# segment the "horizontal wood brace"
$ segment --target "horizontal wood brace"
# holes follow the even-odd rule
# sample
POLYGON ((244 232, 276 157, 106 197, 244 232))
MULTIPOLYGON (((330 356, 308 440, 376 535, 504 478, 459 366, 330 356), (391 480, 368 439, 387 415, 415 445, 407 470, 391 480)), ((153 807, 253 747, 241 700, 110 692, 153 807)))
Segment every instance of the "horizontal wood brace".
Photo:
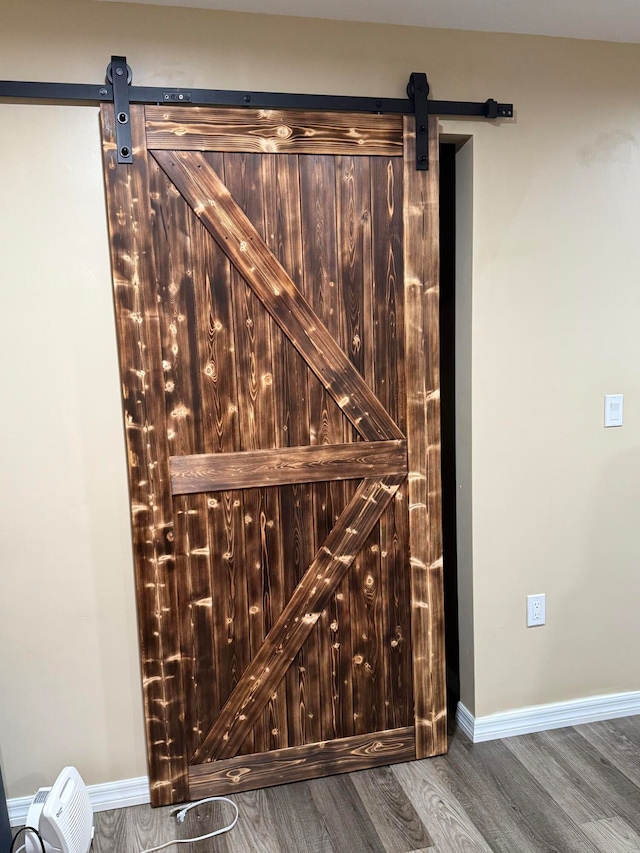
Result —
POLYGON ((249 108, 212 108, 192 107, 187 110, 180 106, 167 105, 146 107, 146 132, 148 149, 275 153, 381 156, 403 156, 402 117, 398 115, 359 114, 323 111, 253 109, 249 108))
POLYGON ((407 474, 407 447, 405 439, 374 442, 356 442, 338 445, 319 445, 224 453, 188 455, 170 457, 170 469, 172 494, 177 495, 315 482, 344 480, 407 474))
POLYGON ((374 767, 409 761, 415 758, 415 741, 414 726, 401 728, 293 747, 252 755, 246 755, 190 766, 189 771, 189 794, 192 799, 208 796, 222 795, 374 767))

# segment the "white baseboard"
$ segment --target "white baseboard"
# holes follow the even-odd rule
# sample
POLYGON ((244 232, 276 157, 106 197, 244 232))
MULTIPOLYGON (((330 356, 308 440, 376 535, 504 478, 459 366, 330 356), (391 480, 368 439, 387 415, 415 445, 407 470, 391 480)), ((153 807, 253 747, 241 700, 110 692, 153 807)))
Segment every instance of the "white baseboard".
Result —
POLYGON ((469 710, 460 701, 457 706, 456 715, 456 721, 461 730, 467 735, 472 742, 474 741, 474 735, 475 719, 469 710))
MULTIPOLYGON (((149 781, 147 777, 139 777, 119 781, 88 786, 89 793, 94 812, 150 803, 149 781)), ((23 826, 34 795, 7 800, 8 809, 11 826, 23 826)))
POLYGON ((640 691, 591 697, 563 702, 522 708, 476 718, 470 712, 461 702, 457 705, 456 720, 462 731, 475 743, 525 734, 628 716, 640 714, 640 691))
MULTIPOLYGON (((457 707, 456 721, 463 732, 475 743, 580 724, 640 714, 640 691, 592 697, 564 702, 523 708, 477 718, 460 702, 457 707)), ((139 777, 119 781, 88 786, 91 801, 95 812, 149 803, 150 798, 148 777, 139 777)), ((19 826, 24 824, 33 795, 9 800, 7 804, 11 826, 19 826)))

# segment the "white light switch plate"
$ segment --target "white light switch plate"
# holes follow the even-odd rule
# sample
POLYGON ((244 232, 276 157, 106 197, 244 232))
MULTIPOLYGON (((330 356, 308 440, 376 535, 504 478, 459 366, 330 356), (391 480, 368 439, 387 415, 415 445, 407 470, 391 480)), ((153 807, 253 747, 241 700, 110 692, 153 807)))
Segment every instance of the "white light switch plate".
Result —
POLYGON ((605 404, 604 427, 617 427, 623 425, 623 394, 616 394, 614 395, 605 395, 605 404))

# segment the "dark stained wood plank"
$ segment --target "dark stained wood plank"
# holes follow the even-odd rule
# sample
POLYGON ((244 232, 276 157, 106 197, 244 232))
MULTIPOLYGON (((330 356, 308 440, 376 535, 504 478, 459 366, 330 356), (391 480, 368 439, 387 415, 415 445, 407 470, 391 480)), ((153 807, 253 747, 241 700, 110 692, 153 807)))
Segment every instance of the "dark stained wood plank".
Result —
MULTIPOLYGON (((292 280, 304 295, 305 267, 303 256, 303 239, 301 215, 301 191, 298 172, 299 158, 264 155, 265 185, 273 189, 268 195, 267 207, 270 211, 269 224, 265 239, 276 256, 291 273, 292 280), (285 212, 292 219, 287 223, 283 222, 285 212)), ((319 625, 323 618, 322 614, 307 643, 301 648, 285 677, 285 684, 292 703, 288 713, 295 725, 289 744, 317 742, 322 736, 321 719, 321 676, 323 672, 320 662, 319 625)), ((280 355, 281 376, 276 377, 276 385, 281 398, 280 411, 284 445, 292 445, 292 429, 297 432, 301 429, 292 423, 293 410, 295 406, 295 416, 304 426, 304 444, 312 442, 316 433, 315 425, 309 421, 309 402, 318 394, 326 393, 316 378, 310 374, 305 364, 286 337, 282 335, 280 355)), ((282 489, 288 517, 293 517, 296 533, 299 529, 297 510, 301 499, 305 501, 307 548, 311 553, 306 559, 312 558, 317 549, 318 533, 314 526, 314 488, 308 486, 294 491, 282 489)), ((286 543, 293 546, 296 559, 294 575, 286 578, 289 597, 307 568, 299 564, 297 541, 286 543)), ((333 400, 331 404, 341 416, 333 400)))
MULTIPOLYGON (((274 488, 265 493, 271 497, 272 515, 261 528, 261 540, 268 552, 269 571, 265 599, 265 633, 269 632, 284 608, 289 596, 290 585, 287 581, 287 555, 285 550, 287 535, 283 528, 282 499, 281 489, 274 488)), ((284 435, 280 395, 282 386, 275 378, 282 365, 281 353, 285 346, 290 345, 278 325, 269 319, 269 330, 271 341, 271 383, 270 388, 273 399, 273 416, 274 420, 272 441, 275 449, 282 447, 284 435)), ((259 178, 262 197, 263 235, 272 252, 275 244, 273 203, 277 195, 277 157, 273 155, 263 155, 260 159, 260 171, 259 178)), ((265 709, 268 741, 270 750, 289 746, 287 700, 286 685, 282 681, 273 691, 265 709)), ((265 436, 262 440, 264 446, 265 436)))
POLYGON ((414 807, 389 767, 384 767, 360 772, 352 775, 351 780, 374 826, 379 837, 388 853, 406 853, 419 849, 425 849, 432 846, 432 841, 414 807))
POLYGON ((203 495, 179 498, 174 504, 176 543, 176 566, 182 580, 179 590, 183 673, 185 701, 185 731, 187 754, 191 756, 199 744, 202 736, 208 730, 220 704, 214 672, 213 626, 212 611, 213 600, 209 564, 210 555, 207 498, 203 495))
MULTIPOLYGON (((190 224, 198 337, 198 357, 196 362, 200 373, 202 408, 202 442, 205 453, 240 451, 239 409, 235 357, 235 335, 231 285, 231 269, 229 261, 194 215, 190 224)), ((250 658, 246 583, 244 579, 244 516, 241 492, 228 492, 208 495, 206 499, 208 513, 211 589, 210 616, 212 624, 213 666, 209 679, 213 693, 206 730, 233 689, 250 658)), ((222 155, 208 155, 211 166, 224 175, 224 165, 222 155)), ((202 597, 201 609, 206 612, 206 598, 202 597)))
POLYGON ((379 559, 379 530, 372 531, 363 548, 356 558, 350 573, 350 590, 351 612, 350 617, 353 665, 353 702, 354 730, 357 735, 373 729, 382 729, 386 724, 386 718, 383 663, 383 642, 381 586, 379 559))
POLYGON ((196 760, 201 761, 211 758, 225 758, 234 755, 246 731, 260 712, 271 692, 279 683, 298 650, 315 625, 322 610, 349 568, 357 552, 381 513, 395 494, 400 478, 387 477, 373 480, 364 480, 323 545, 254 659, 243 675, 242 679, 207 735, 196 755, 196 760))
POLYGON ((154 160, 149 161, 149 196, 151 211, 151 232, 155 260, 157 305, 162 351, 162 365, 167 428, 166 434, 171 455, 203 452, 202 437, 202 410, 199 367, 198 318, 195 308, 195 300, 190 220, 199 225, 191 210, 172 186, 166 175, 154 160))
POLYGON ((242 791, 325 776, 410 760, 415 753, 415 742, 413 726, 402 729, 380 732, 289 748, 248 756, 242 756, 191 766, 189 770, 190 792, 194 798, 242 791))
MULTIPOLYGON (((240 451, 240 436, 235 350, 235 338, 231 284, 231 266, 228 259, 195 216, 190 225, 194 261, 195 305, 198 326, 199 364, 201 380, 203 447, 205 453, 240 451)), ((224 177, 224 163, 222 155, 208 154, 207 159, 209 166, 224 177)))
MULTIPOLYGON (((284 537, 282 527, 281 499, 278 489, 270 489, 265 491, 265 508, 260 517, 260 539, 262 556, 263 580, 264 633, 266 637, 284 609, 287 599, 287 586, 285 576, 285 557, 283 547, 284 537)), ((270 750, 286 747, 288 743, 288 726, 285 684, 276 684, 268 699, 265 709, 265 723, 267 734, 267 746, 270 750)))
MULTIPOLYGON (((205 279, 209 285, 208 300, 199 309, 201 336, 207 330, 206 348, 200 357, 200 365, 205 374, 203 396, 215 405, 214 414, 204 413, 204 425, 214 428, 203 438, 214 445, 209 449, 215 452, 238 451, 242 450, 241 389, 246 387, 238 362, 237 329, 241 312, 234 295, 238 287, 243 288, 243 282, 236 282, 237 274, 222 251, 196 217, 202 229, 191 228, 201 253, 198 260, 206 262, 205 279)), ((215 667, 214 676, 220 700, 212 714, 213 720, 235 687, 251 656, 248 591, 246 572, 247 559, 245 493, 236 490, 207 496, 211 537, 212 607, 214 626, 215 667)), ((223 155, 207 154, 207 164, 221 175, 226 175, 223 155)), ((253 731, 247 737, 246 751, 252 752, 255 748, 253 731)))
MULTIPOLYGON (((202 227, 188 206, 176 192, 160 167, 152 160, 149 165, 149 182, 152 234, 157 280, 159 330, 161 339, 165 407, 169 452, 175 454, 201 453, 204 448, 200 361, 201 354, 199 317, 197 312, 194 273, 195 262, 191 242, 191 223, 200 231, 202 227)), ((213 677, 213 636, 211 579, 209 569, 208 523, 206 497, 178 500, 174 506, 176 522, 176 566, 182 582, 178 585, 186 717, 185 730, 188 755, 195 750, 203 733, 207 731, 219 703, 213 677)))
MULTIPOLYGON (((339 310, 342 316, 340 344, 369 387, 374 388, 372 284, 372 255, 370 166, 372 158, 335 157, 336 207, 338 259, 339 310)), ((350 660, 343 654, 336 670, 340 677, 337 681, 352 717, 354 734, 385 728, 386 712, 382 668, 384 633, 380 595, 381 589, 381 558, 379 546, 379 524, 375 525, 356 559, 350 572, 348 589, 341 590, 342 619, 336 617, 331 624, 343 625, 340 645, 349 640, 350 660), (349 686, 343 672, 351 679, 351 702, 347 697, 349 686)), ((356 441, 359 437, 350 424, 344 423, 345 440, 356 441)), ((352 498, 355 483, 345 483, 346 499, 352 498)))
POLYGON ((382 599, 384 610, 384 656, 385 688, 388 697, 386 726, 392 728, 411 723, 414 718, 412 659, 410 564, 408 518, 409 498, 406 480, 399 490, 394 501, 380 519, 380 546, 382 562, 382 599))
POLYGON ((184 698, 182 692, 182 663, 172 507, 168 466, 161 345, 155 285, 156 277, 151 230, 151 219, 143 108, 133 107, 130 115, 135 160, 131 166, 117 165, 113 107, 103 104, 101 111, 104 146, 104 166, 117 328, 127 444, 139 634, 142 661, 144 705, 152 803, 159 805, 185 800, 188 795, 187 764, 184 724, 184 698))
POLYGON ((342 302, 341 311, 344 317, 344 330, 343 341, 350 360, 372 389, 374 380, 373 313, 372 299, 373 289, 371 212, 372 208, 371 169, 377 161, 371 158, 345 157, 335 158, 337 235, 339 273, 342 302))
MULTIPOLYGON (((372 217, 371 225, 374 253, 373 264, 373 327, 375 331, 372 343, 376 372, 373 387, 379 399, 392 416, 403 422, 402 429, 406 420, 406 380, 402 369, 405 353, 403 292, 404 286, 403 235, 403 168, 400 162, 384 158, 372 159, 371 168, 372 217)), ((431 251, 432 247, 418 244, 414 248, 422 252, 431 251)))
POLYGON ((214 623, 214 676, 219 703, 212 713, 214 719, 237 685, 250 660, 247 590, 245 575, 244 534, 244 511, 241 491, 228 491, 208 495, 210 547, 210 562, 212 578, 212 612, 214 623))
MULTIPOLYGON (((341 737, 349 737, 355 733, 353 709, 353 656, 351 638, 350 572, 339 585, 328 603, 327 614, 318 628, 324 631, 323 641, 329 645, 330 666, 325 686, 329 686, 332 692, 332 713, 331 724, 341 737)), ((357 483, 347 482, 345 490, 345 501, 351 500, 357 483)))
POLYGON ((173 495, 311 482, 344 480, 407 473, 406 441, 395 441, 361 442, 342 445, 318 445, 229 453, 201 454, 169 457, 173 495))
MULTIPOLYGON (((297 155, 280 155, 265 156, 263 166, 265 218, 265 239, 269 247, 289 274, 299 290, 304 291, 300 196, 297 155)), ((278 447, 296 447, 310 445, 310 429, 308 411, 309 385, 320 383, 307 368, 303 358, 281 331, 281 341, 273 347, 274 367, 274 391, 276 407, 276 442, 278 447)), ((283 548, 286 559, 284 583, 287 601, 310 564, 316 551, 313 517, 313 491, 309 484, 294 484, 280 489, 283 548)), ((315 721, 320 717, 320 695, 319 684, 310 680, 309 675, 317 666, 318 649, 305 644, 298 653, 279 689, 285 689, 287 697, 287 720, 290 746, 314 742, 315 721)))
POLYGON ((154 156, 239 271, 330 393, 364 438, 372 441, 404 437, 345 355, 297 289, 291 279, 232 197, 225 185, 212 169, 208 168, 206 159, 197 152, 168 152, 156 151, 154 156))
MULTIPOLYGON (((375 157, 371 162, 371 193, 373 198, 371 227, 374 246, 372 316, 373 339, 371 343, 376 369, 372 387, 379 399, 402 430, 406 433, 406 408, 404 304, 403 295, 404 274, 403 259, 403 171, 401 161, 375 157)), ((413 695, 411 649, 410 575, 409 571, 408 488, 405 482, 392 504, 382 516, 380 524, 380 544, 384 629, 383 662, 386 694, 388 694, 386 727, 392 728, 410 724, 413 720, 413 695)))
MULTIPOLYGON (((244 570, 247 578, 249 617, 251 628, 251 659, 255 658, 259 653, 265 638, 284 607, 284 589, 282 585, 282 575, 277 568, 283 564, 280 543, 280 501, 276 489, 262 489, 243 492, 244 508, 246 560, 244 570)), ((260 751, 282 747, 288 743, 285 693, 277 683, 266 698, 263 713, 257 717, 254 727, 254 746, 250 750, 250 743, 246 744, 247 751, 260 751)))
POLYGON ((446 669, 445 665, 440 455, 439 331, 438 168, 438 130, 436 118, 430 119, 430 171, 418 172, 415 168, 415 121, 410 117, 404 117, 404 253, 405 275, 405 353, 407 392, 407 434, 409 465, 409 515, 411 559, 413 683, 417 750, 416 757, 421 758, 445 752, 447 747, 446 716, 446 669))
POLYGON ((285 111, 243 108, 177 107, 162 105, 146 107, 146 127, 148 148, 155 149, 335 155, 348 153, 367 156, 402 156, 402 121, 400 116, 390 115, 339 113, 289 110, 285 111))
MULTIPOLYGON (((303 252, 303 295, 340 349, 344 351, 344 329, 340 280, 338 274, 336 219, 336 194, 334 158, 325 156, 298 157, 301 206, 301 221, 303 252)), ((345 686, 339 681, 338 644, 341 639, 335 635, 342 632, 344 601, 340 602, 335 594, 328 602, 307 642, 310 680, 317 682, 319 687, 319 706, 317 715, 307 725, 313 741, 352 734, 352 725, 343 730, 340 702, 345 686)), ((345 420, 329 393, 316 381, 309 384, 308 413, 311 443, 321 445, 340 444, 345 438, 345 420)), ((344 484, 318 483, 313 489, 314 540, 317 546, 324 541, 347 503, 344 484)))
MULTIPOLYGON (((374 383, 373 340, 371 215, 370 160, 349 157, 336 158, 335 168, 338 259, 339 266, 337 311, 342 318, 341 345, 371 388, 374 383)), ((353 730, 356 734, 384 728, 386 719, 383 666, 384 627, 381 600, 381 565, 378 524, 375 526, 356 559, 349 575, 348 617, 335 621, 350 628, 353 730)), ((346 440, 357 438, 350 424, 344 424, 346 440)))
POLYGON ((365 809, 349 776, 343 776, 335 779, 319 779, 310 784, 311 794, 323 818, 334 846, 341 850, 347 850, 351 853, 364 853, 369 850, 378 853, 384 853, 385 849, 377 833, 373 822, 365 809))
MULTIPOLYGON (((370 159, 345 156, 335 158, 338 260, 343 320, 343 337, 341 343, 351 361, 371 388, 374 380, 373 348, 371 195, 368 179, 370 172, 370 159)), ((331 625, 336 627, 336 640, 332 647, 333 666, 339 691, 343 731, 345 735, 362 731, 364 715, 357 699, 363 695, 360 685, 364 664, 354 651, 353 635, 358 639, 357 611, 366 612, 361 592, 362 554, 366 562, 376 562, 371 550, 378 528, 377 524, 366 543, 356 564, 334 598, 335 608, 331 615, 331 625)), ((344 439, 355 442, 360 437, 350 423, 344 423, 344 439)), ((345 487, 345 498, 350 501, 356 487, 355 483, 346 482, 345 487)))
POLYGON ((394 501, 380 519, 380 546, 382 562, 382 595, 384 622, 384 654, 385 688, 388 699, 386 719, 386 727, 393 728, 412 723, 414 718, 412 665, 410 561, 408 519, 408 485, 406 480, 399 489, 394 501))
MULTIPOLYGON (((291 597, 313 559, 315 547, 313 523, 313 497, 311 486, 304 484, 282 488, 282 523, 287 535, 287 600, 291 597)), ((289 746, 296 746, 313 742, 313 733, 316 727, 313 721, 319 719, 320 707, 320 694, 319 683, 311 681, 309 675, 317 665, 318 649, 308 644, 302 645, 285 675, 289 738, 289 746)))
MULTIPOLYGON (((235 350, 239 405, 241 450, 272 449, 276 446, 275 404, 273 390, 273 373, 271 320, 252 290, 237 271, 233 270, 232 275, 235 333, 235 350)), ((282 610, 283 602, 280 567, 282 563, 279 498, 277 492, 253 488, 243 494, 244 517, 245 565, 251 658, 258 653, 272 620, 271 608, 272 598, 278 602, 278 612, 282 610)), ((261 156, 254 154, 224 154, 225 184, 236 199, 244 214, 260 234, 264 234, 264 213, 261 156)), ((246 751, 268 750, 271 740, 281 747, 280 730, 286 736, 286 716, 279 726, 270 724, 268 707, 256 720, 252 742, 247 742, 246 751)), ((272 694, 271 707, 277 700, 277 694, 272 694)))

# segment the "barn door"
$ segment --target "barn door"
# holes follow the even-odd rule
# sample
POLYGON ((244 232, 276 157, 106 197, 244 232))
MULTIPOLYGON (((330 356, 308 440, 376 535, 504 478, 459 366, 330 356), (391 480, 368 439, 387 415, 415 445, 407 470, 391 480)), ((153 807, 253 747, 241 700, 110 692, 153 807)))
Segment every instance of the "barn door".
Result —
POLYGON ((446 750, 440 497, 438 291, 437 124, 432 127, 431 171, 416 172, 412 118, 395 116, 153 106, 132 108, 133 165, 117 165, 112 106, 102 105, 104 158, 129 472, 140 641, 152 803, 158 805, 434 755, 446 750))

